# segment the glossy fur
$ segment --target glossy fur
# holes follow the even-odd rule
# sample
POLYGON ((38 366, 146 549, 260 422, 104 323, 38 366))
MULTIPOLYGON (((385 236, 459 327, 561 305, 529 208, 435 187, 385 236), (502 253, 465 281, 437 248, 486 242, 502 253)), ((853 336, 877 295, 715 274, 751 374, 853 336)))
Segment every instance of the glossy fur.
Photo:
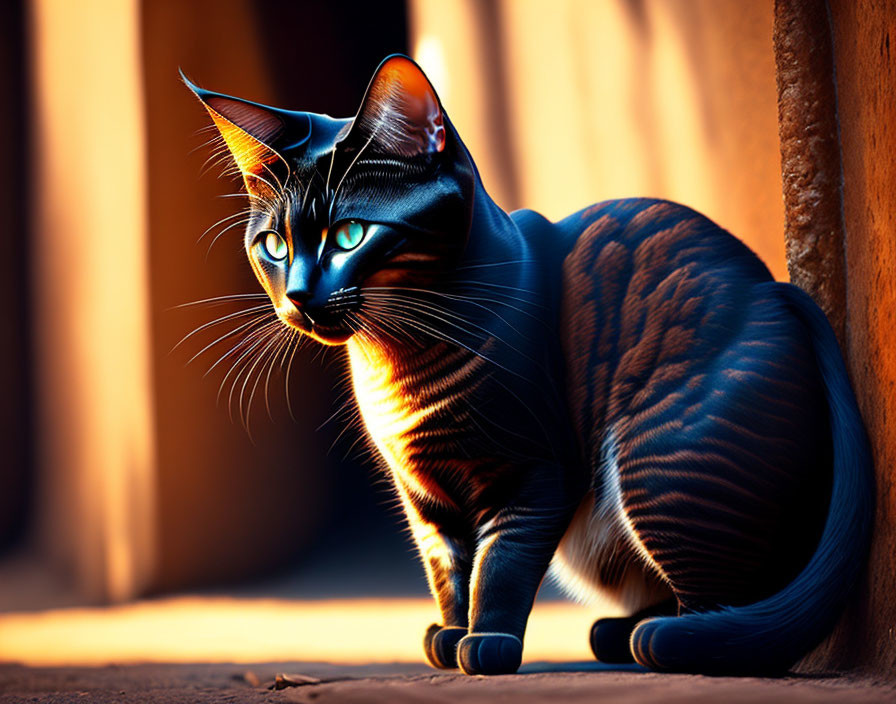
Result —
POLYGON ((530 210, 506 214, 488 197, 467 151, 420 70, 405 57, 390 57, 378 70, 354 121, 278 110, 191 87, 209 110, 241 172, 254 207, 245 233, 248 256, 281 321, 327 344, 346 344, 356 398, 365 424, 393 479, 443 618, 424 635, 425 654, 434 665, 478 673, 513 672, 520 663, 524 633, 535 594, 548 568, 575 594, 609 594, 635 615, 628 619, 602 619, 592 628, 592 646, 601 660, 638 662, 659 670, 723 673, 783 672, 829 632, 865 559, 872 502, 867 440, 833 335, 822 314, 803 292, 773 281, 764 265, 739 241, 693 210, 665 201, 637 199, 603 202, 554 224, 530 210), (364 224, 364 239, 350 251, 339 247, 332 234, 349 221, 364 224), (268 234, 287 243, 289 256, 275 261, 263 249, 268 234))

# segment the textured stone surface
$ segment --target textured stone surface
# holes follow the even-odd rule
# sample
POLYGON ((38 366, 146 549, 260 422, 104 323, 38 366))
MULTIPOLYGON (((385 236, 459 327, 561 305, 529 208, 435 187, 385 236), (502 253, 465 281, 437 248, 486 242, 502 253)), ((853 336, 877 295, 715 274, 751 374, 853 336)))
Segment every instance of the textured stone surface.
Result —
POLYGON ((893 479, 896 460, 896 294, 896 72, 896 5, 885 0, 856 3, 851 0, 831 1, 843 170, 843 202, 846 239, 846 328, 850 373, 872 443, 877 479, 877 510, 865 604, 852 613, 856 630, 851 650, 859 665, 890 673, 896 672, 896 556, 896 486, 893 479))
POLYGON ((896 4, 882 0, 857 3, 852 1, 778 0, 776 4, 776 41, 789 266, 794 282, 811 292, 833 320, 847 358, 850 375, 871 440, 877 484, 875 532, 865 580, 834 635, 805 663, 811 666, 849 667, 891 676, 896 668, 896 559, 892 550, 896 539, 896 487, 893 480, 896 459, 896 351, 896 200, 896 68, 896 4), (837 124, 829 122, 836 105, 837 124), (836 97, 831 90, 832 79, 836 84, 836 97))
POLYGON ((0 702, 230 702, 376 702, 400 704, 404 702, 464 703, 507 702, 622 702, 637 704, 641 702, 759 704, 781 701, 799 703, 854 703, 894 701, 896 690, 867 681, 838 678, 716 678, 613 670, 594 663, 578 667, 574 664, 531 666, 525 674, 491 677, 476 677, 438 672, 419 665, 341 666, 295 662, 240 665, 141 665, 124 667, 31 669, 18 666, 0 667, 0 702), (319 678, 320 682, 269 692, 277 673, 289 673, 295 682, 319 678))
POLYGON ((825 0, 777 0, 775 4, 775 51, 777 70, 779 125, 782 159, 782 176, 785 207, 785 231, 787 262, 791 281, 811 294, 828 316, 843 347, 845 340, 845 281, 843 265, 843 240, 840 192, 840 160, 831 38, 826 4, 825 0))

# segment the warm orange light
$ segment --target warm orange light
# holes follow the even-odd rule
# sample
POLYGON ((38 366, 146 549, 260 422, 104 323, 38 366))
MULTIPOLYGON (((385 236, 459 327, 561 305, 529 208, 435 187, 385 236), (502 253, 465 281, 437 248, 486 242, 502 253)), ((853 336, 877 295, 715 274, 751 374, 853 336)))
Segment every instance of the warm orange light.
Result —
MULTIPOLYGON (((439 618, 434 603, 430 599, 352 600, 297 602, 284 600, 181 597, 114 607, 0 615, 0 661, 14 661, 33 666, 81 665, 144 662, 202 662, 325 661, 334 663, 423 662, 422 639, 425 628, 439 618)), ((525 660, 573 661, 591 659, 588 643, 589 628, 596 615, 583 607, 572 604, 550 602, 536 605, 526 637, 525 660)))
POLYGON ((783 212, 772 31, 772 4, 719 0, 709 3, 651 2, 634 5, 628 0, 496 0, 489 11, 477 0, 409 0, 415 58, 433 77, 446 111, 475 158, 488 191, 504 209, 532 208, 556 220, 592 203, 611 198, 645 196, 676 200, 699 210, 744 240, 762 257, 777 278, 786 279, 783 212))
POLYGON ((406 395, 393 378, 393 368, 387 353, 384 349, 374 344, 365 344, 353 337, 348 343, 349 358, 355 397, 370 436, 390 468, 399 473, 412 489, 424 495, 427 489, 418 483, 413 473, 403 471, 403 458, 407 455, 408 433, 420 424, 424 418, 437 411, 439 406, 420 406, 413 397, 406 395))
POLYGON ((40 515, 47 517, 37 532, 58 566, 73 574, 80 589, 94 599, 118 600, 132 597, 143 589, 152 572, 155 499, 146 206, 146 159, 138 0, 70 2, 66 0, 35 0, 30 4, 33 62, 35 199, 33 296, 39 417, 40 515))
POLYGON ((204 103, 206 109, 220 133, 226 147, 238 170, 244 177, 247 189, 251 191, 257 190, 259 181, 267 191, 278 192, 282 187, 269 165, 281 159, 280 155, 262 142, 255 138, 226 118, 210 106, 204 103))

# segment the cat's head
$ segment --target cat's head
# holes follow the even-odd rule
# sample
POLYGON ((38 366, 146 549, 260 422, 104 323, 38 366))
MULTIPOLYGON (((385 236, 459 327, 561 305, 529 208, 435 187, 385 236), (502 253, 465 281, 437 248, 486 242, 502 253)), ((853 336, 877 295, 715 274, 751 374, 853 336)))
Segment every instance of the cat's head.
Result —
POLYGON ((402 288, 420 289, 436 285, 464 248, 471 225, 475 169, 424 73, 410 58, 396 54, 384 60, 375 73, 354 119, 333 119, 326 115, 282 110, 208 91, 186 82, 207 109, 243 179, 252 208, 244 242, 251 265, 282 321, 327 344, 340 344, 352 336, 366 295, 402 288))

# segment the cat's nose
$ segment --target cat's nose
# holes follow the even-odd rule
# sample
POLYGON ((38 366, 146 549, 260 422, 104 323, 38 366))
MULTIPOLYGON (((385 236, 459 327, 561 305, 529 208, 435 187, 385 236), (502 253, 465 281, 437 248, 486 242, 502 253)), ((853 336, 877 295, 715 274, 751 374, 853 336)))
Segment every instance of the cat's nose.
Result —
POLYGON ((286 296, 294 305, 299 311, 304 311, 311 296, 310 292, 302 290, 297 290, 295 291, 287 291, 286 296))

